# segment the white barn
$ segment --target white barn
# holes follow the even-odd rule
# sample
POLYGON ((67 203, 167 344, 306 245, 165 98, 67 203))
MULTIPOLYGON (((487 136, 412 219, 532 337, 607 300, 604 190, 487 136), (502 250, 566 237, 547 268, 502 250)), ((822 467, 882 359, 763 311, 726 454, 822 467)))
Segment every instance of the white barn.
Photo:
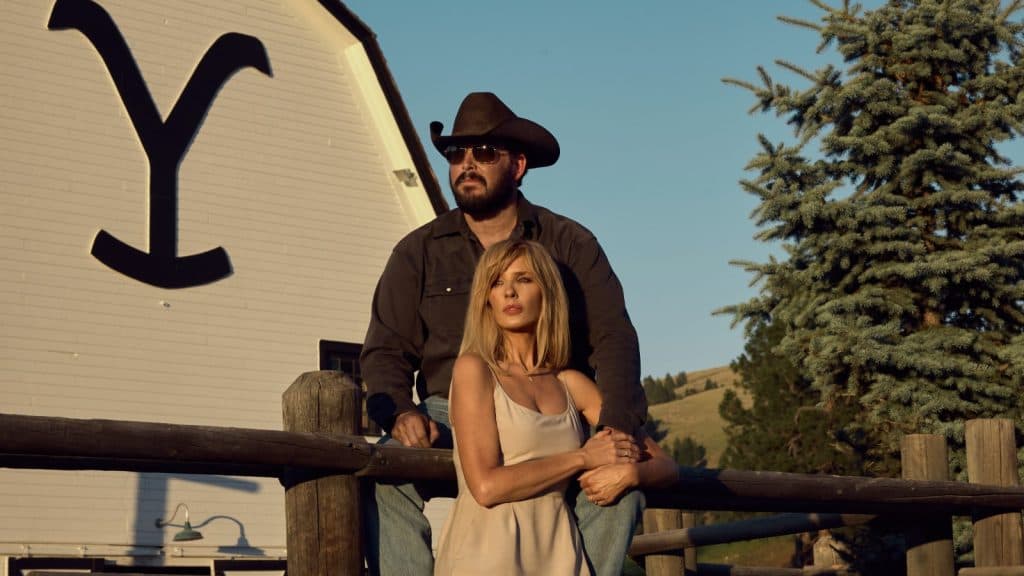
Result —
MULTIPOLYGON (((0 361, 0 413, 281 429, 281 394, 300 373, 321 368, 351 368, 366 330, 372 291, 393 245, 405 233, 448 208, 372 32, 338 0, 248 0, 141 2, 134 0, 17 0, 0 4, 0 361)), ((211 558, 284 558, 284 491, 275 479, 135 473, 0 469, 0 556, 94 558, 129 565, 206 565, 211 558), (179 503, 187 503, 192 526, 204 534, 202 541, 174 542, 175 526, 157 528, 155 520, 169 517, 179 503)))

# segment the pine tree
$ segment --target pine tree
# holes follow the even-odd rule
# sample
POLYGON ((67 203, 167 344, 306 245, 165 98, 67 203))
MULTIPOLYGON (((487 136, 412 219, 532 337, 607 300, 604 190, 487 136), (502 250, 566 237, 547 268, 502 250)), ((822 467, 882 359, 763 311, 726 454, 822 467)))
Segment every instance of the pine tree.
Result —
POLYGON ((670 401, 676 399, 675 394, 673 389, 664 385, 661 381, 650 376, 643 377, 643 384, 649 405, 654 405, 670 401))
POLYGON ((707 463, 706 454, 706 448, 697 442, 689 435, 681 439, 676 437, 667 451, 671 458, 677 462, 680 466, 697 467, 706 467, 707 463))
POLYGON ((1023 1, 973 0, 892 0, 866 13, 845 0, 838 9, 810 0, 824 11, 819 22, 780 18, 820 34, 819 52, 833 46, 844 63, 810 72, 788 62, 776 62, 809 85, 801 90, 777 83, 761 68, 761 85, 726 78, 756 94, 755 110, 776 112, 795 129, 795 144, 774 144, 761 136, 762 151, 747 165, 759 175, 741 185, 761 200, 755 214, 761 241, 782 243, 787 258, 743 264, 761 285, 761 296, 729 309, 740 320, 770 319, 786 328, 779 348, 822 395, 824 407, 860 401, 865 415, 851 424, 850 433, 881 433, 878 460, 894 454, 902 433, 943 433, 952 443, 956 468, 962 464, 963 421, 980 417, 1010 417, 1020 423, 1024 362, 1024 212, 1019 197, 1024 185, 998 145, 1021 133, 1024 116, 1024 28, 1016 18, 1023 1))
POLYGON ((735 386, 749 398, 750 407, 744 407, 739 395, 731 389, 727 390, 718 410, 726 423, 727 446, 720 461, 725 468, 806 473, 820 472, 833 474, 862 475, 861 457, 865 449, 863 438, 853 438, 843 435, 849 421, 857 417, 857 403, 833 406, 831 410, 819 405, 820 395, 787 359, 773 352, 785 333, 781 326, 759 321, 752 329, 743 353, 731 366, 740 377, 735 386))
MULTIPOLYGON (((745 408, 738 395, 729 389, 718 410, 726 422, 727 445, 721 459, 722 467, 754 470, 851 475, 866 475, 864 456, 875 438, 849 434, 850 424, 859 417, 860 407, 857 401, 848 399, 825 406, 820 401, 821 395, 788 359, 774 352, 785 334, 783 326, 761 319, 752 324, 743 354, 733 362, 732 368, 740 376, 735 386, 749 397, 749 407, 745 408)), ((903 564, 902 535, 876 526, 851 528, 832 532, 832 536, 844 542, 851 554, 848 559, 860 574, 901 574, 903 564)), ((735 518, 734 514, 719 514, 723 520, 735 518)))

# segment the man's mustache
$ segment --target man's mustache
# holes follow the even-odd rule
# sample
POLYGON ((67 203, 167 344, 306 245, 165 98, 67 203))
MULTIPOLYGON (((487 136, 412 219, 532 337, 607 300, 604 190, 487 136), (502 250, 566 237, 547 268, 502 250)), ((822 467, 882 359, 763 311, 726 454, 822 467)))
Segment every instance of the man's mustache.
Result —
POLYGON ((484 177, 477 173, 472 171, 467 171, 460 174, 456 179, 454 183, 455 187, 459 185, 465 181, 470 179, 475 180, 485 185, 486 185, 486 181, 484 177))

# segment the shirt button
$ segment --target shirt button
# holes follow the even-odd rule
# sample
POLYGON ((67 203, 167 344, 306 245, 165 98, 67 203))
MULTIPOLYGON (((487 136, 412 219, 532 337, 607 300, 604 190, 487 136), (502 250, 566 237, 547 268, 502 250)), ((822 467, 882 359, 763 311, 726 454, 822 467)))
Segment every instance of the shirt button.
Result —
POLYGON ((445 290, 446 293, 450 293, 452 290, 452 288, 451 287, 447 287, 445 290))

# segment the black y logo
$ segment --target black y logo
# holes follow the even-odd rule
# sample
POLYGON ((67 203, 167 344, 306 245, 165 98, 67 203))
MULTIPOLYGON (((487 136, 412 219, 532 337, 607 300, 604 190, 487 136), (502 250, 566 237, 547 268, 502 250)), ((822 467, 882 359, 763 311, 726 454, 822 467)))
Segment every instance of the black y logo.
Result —
POLYGON ((254 67, 270 77, 270 64, 264 47, 258 39, 237 33, 227 33, 218 38, 201 59, 166 120, 162 122, 157 108, 125 41, 108 13, 92 0, 56 0, 48 25, 51 30, 76 29, 82 32, 97 50, 109 71, 147 156, 150 169, 149 253, 140 251, 101 229, 94 240, 91 253, 107 266, 139 281, 165 288, 182 288, 215 282, 231 274, 232 268, 226 251, 221 246, 202 253, 181 257, 177 257, 177 180, 179 166, 217 92, 233 73, 245 67, 254 67))

